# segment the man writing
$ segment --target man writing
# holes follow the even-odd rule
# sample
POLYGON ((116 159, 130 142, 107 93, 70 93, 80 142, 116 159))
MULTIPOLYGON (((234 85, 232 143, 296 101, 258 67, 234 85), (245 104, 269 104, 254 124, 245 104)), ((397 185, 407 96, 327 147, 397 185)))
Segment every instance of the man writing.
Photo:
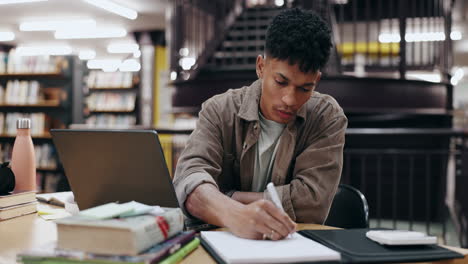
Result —
POLYGON ((256 71, 259 79, 249 86, 228 91, 223 94, 212 97, 203 104, 196 127, 179 159, 174 179, 175 189, 182 208, 189 214, 211 224, 227 227, 237 236, 253 239, 269 238, 273 240, 281 239, 296 230, 295 222, 320 223, 325 221, 341 175, 345 132, 347 120, 342 110, 333 98, 314 91, 321 76, 320 70, 327 62, 332 44, 329 27, 316 14, 296 8, 283 11, 274 18, 266 33, 265 54, 257 56, 256 71), (275 207, 273 203, 263 198, 265 187, 270 181, 274 183, 285 212, 275 207))

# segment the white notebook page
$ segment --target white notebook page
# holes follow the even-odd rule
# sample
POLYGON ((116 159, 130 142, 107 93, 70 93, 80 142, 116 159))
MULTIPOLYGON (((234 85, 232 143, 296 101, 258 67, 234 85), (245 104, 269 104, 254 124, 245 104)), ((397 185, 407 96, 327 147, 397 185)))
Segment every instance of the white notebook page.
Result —
POLYGON ((297 233, 293 233, 292 237, 277 241, 263 240, 254 240, 239 238, 229 232, 213 231, 202 231, 201 236, 218 254, 222 258, 228 263, 282 263, 287 262, 289 263, 311 261, 337 261, 341 259, 339 253, 312 240, 304 237, 297 233))

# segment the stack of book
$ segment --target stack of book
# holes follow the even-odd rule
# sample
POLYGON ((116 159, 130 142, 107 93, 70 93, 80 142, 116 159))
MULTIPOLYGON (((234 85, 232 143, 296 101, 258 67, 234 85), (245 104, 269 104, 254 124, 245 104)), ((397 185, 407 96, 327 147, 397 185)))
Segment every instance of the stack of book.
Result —
POLYGON ((16 217, 33 213, 37 212, 37 205, 36 192, 31 191, 29 192, 22 192, 5 195, 0 195, 0 221, 10 219, 16 217))
POLYGON ((125 217, 121 214, 116 218, 99 219, 82 212, 80 214, 56 221, 58 237, 57 243, 46 245, 42 247, 26 251, 18 255, 18 260, 25 264, 66 263, 176 263, 198 247, 200 242, 193 231, 183 231, 184 218, 180 209, 166 209, 161 213, 149 213, 125 217))

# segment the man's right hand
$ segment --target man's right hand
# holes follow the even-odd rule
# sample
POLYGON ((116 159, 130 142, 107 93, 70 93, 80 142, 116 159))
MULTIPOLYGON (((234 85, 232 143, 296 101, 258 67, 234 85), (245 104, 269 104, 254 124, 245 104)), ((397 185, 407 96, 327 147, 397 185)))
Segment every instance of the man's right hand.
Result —
POLYGON ((188 197, 185 203, 185 207, 190 214, 207 222, 214 225, 227 227, 231 232, 240 237, 252 239, 259 239, 268 238, 272 240, 277 240, 282 239, 296 230, 296 225, 285 212, 279 209, 270 201, 262 199, 246 204, 234 200, 223 194, 212 184, 206 183, 198 186, 188 197))
POLYGON ((270 201, 262 199, 237 208, 232 211, 225 223, 231 232, 240 237, 251 239, 261 239, 268 238, 272 240, 279 240, 296 231, 296 225, 286 213, 279 209, 270 201))

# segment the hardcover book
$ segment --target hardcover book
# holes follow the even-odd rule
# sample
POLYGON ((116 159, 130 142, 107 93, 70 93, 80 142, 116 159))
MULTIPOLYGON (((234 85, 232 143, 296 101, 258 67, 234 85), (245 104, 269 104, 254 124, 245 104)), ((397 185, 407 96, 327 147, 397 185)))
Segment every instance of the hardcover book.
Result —
POLYGON ((22 204, 5 207, 0 208, 0 221, 1 221, 25 215, 30 214, 37 212, 37 203, 38 202, 34 201, 33 202, 25 203, 22 204))
POLYGON ((58 249, 55 243, 51 243, 34 249, 22 252, 18 255, 18 259, 25 264, 32 263, 36 264, 53 262, 54 263, 67 263, 110 264, 149 264, 156 263, 173 254, 190 242, 194 239, 195 233, 193 230, 180 233, 167 241, 152 246, 151 248, 136 256, 120 255, 108 255, 87 253, 82 251, 58 249))
POLYGON ((31 202, 36 201, 36 192, 34 191, 27 191, 25 192, 19 192, 6 195, 0 195, 0 208, 2 208, 17 205, 31 202))
POLYGON ((134 256, 148 249, 154 245, 170 238, 183 230, 184 218, 182 211, 178 209, 168 209, 162 214, 157 216, 151 215, 145 215, 130 217, 98 220, 78 215, 57 220, 57 225, 58 239, 57 243, 58 247, 64 249, 85 251, 91 253, 102 254, 125 255, 130 255, 134 256))

